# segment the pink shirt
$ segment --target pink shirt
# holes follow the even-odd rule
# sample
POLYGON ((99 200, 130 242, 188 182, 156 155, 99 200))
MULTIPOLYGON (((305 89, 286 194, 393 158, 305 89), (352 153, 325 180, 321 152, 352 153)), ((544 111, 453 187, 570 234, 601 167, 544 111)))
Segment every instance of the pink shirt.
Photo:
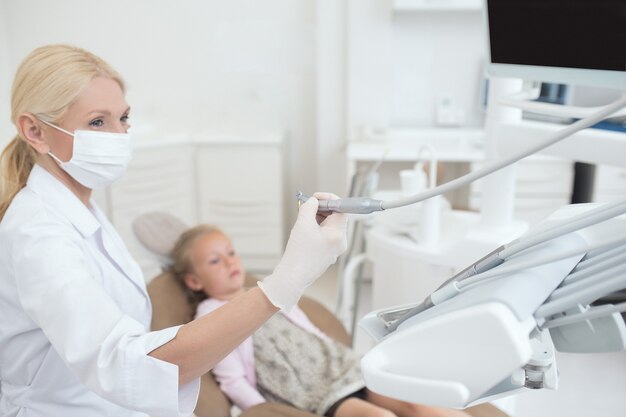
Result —
MULTIPOLYGON (((254 357, 253 342, 252 337, 248 337, 244 342, 215 366, 212 371, 221 389, 237 407, 243 410, 266 401, 256 388, 256 381, 254 357)), ((324 339, 330 339, 311 322, 302 310, 297 305, 288 313, 276 313, 283 314, 292 322, 302 328, 324 339)), ((227 301, 209 298, 201 302, 197 307, 196 318, 209 313, 224 305, 227 301)))

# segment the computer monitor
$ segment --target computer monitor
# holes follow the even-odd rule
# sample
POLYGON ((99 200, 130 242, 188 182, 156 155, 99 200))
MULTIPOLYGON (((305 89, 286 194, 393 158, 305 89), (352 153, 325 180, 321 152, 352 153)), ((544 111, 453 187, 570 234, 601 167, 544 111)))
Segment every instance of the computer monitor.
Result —
POLYGON ((485 11, 488 36, 488 73, 492 75, 536 81, 626 89, 626 0, 485 0, 485 11))
MULTIPOLYGON (((626 89, 626 0, 483 0, 487 39, 487 73, 491 76, 522 79, 532 81, 567 84, 568 88, 588 86, 599 90, 608 88, 618 95, 626 89)), ((626 134, 622 132, 596 129, 585 129, 562 141, 545 149, 541 153, 589 163, 626 167, 626 160, 622 157, 626 152, 626 134)), ((526 120, 504 126, 507 130, 497 148, 504 154, 512 154, 538 144, 560 127, 551 123, 533 122, 526 120)), ((531 106, 519 106, 530 111, 531 106)))

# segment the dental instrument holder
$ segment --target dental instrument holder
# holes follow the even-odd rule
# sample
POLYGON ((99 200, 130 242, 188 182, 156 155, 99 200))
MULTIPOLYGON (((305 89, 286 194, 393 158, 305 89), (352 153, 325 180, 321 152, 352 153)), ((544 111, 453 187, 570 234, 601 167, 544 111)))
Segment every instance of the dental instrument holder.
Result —
MULTIPOLYGON (((378 343, 363 359, 362 367, 367 387, 382 394, 409 401, 461 408, 513 394, 524 389, 558 388, 558 375, 554 358, 554 345, 561 351, 595 352, 626 349, 626 327, 620 315, 616 313, 549 329, 540 329, 546 318, 533 316, 581 259, 559 272, 537 267, 482 282, 464 291, 459 290, 457 283, 486 271, 495 270, 506 261, 504 253, 509 244, 497 249, 449 280, 420 304, 372 312, 359 323, 378 343), (552 281, 553 288, 539 286, 552 281), (427 358, 422 361, 411 361, 410 358, 427 358), (518 285, 531 285, 524 289, 518 285)), ((626 234, 626 219, 610 219, 611 225, 587 227, 581 235, 596 233, 595 240, 626 234)), ((624 97, 609 108, 603 118, 626 104, 624 97)), ((530 257, 539 247, 534 243, 517 257, 530 257)), ((549 251, 547 244, 561 242, 570 234, 546 242, 539 249, 549 251)), ((570 134, 590 124, 566 127, 570 134)), ((572 219, 557 213, 556 220, 565 223, 572 219)), ((573 307, 560 313, 565 315, 581 311, 573 307)), ((578 300, 583 305, 593 302, 594 298, 578 300)))
MULTIPOLYGON (((555 301, 546 301, 581 259, 571 258, 483 281, 461 291, 453 281, 433 293, 423 303, 372 312, 358 323, 379 343, 362 358, 362 369, 367 386, 377 393, 413 402, 460 408, 510 395, 526 388, 557 388, 557 374, 550 334, 554 333, 559 350, 567 351, 568 345, 577 345, 578 340, 611 339, 611 343, 589 343, 582 351, 626 350, 626 327, 619 313, 613 313, 598 327, 596 318, 569 325, 546 329, 541 326, 569 313, 577 304, 586 305, 609 293, 577 294, 551 316, 537 316, 537 311, 555 301), (400 319, 392 323, 386 322, 380 317, 392 315, 400 319), (417 361, 411 358, 426 358, 417 361)), ((351 201, 331 200, 320 205, 320 210, 367 213, 416 203, 467 184, 504 168, 508 184, 514 176, 510 165, 608 117, 626 106, 626 95, 615 102, 595 110, 592 114, 554 133, 546 140, 515 155, 494 160, 485 167, 415 196, 393 201, 358 199, 351 201)), ((583 226, 577 234, 588 240, 602 240, 609 236, 626 236, 625 210, 596 226, 583 226)), ((463 272, 465 280, 479 272, 498 268, 508 257, 501 255, 509 245, 505 245, 463 272)), ((533 248, 545 251, 556 250, 570 242, 562 235, 527 247, 518 257, 531 256, 533 248), (550 244, 558 245, 551 249, 550 244)), ((626 288, 623 270, 611 282, 610 292, 626 288)), ((493 135, 498 119, 491 125, 488 116, 487 136, 493 135)), ((557 214, 556 220, 565 223, 570 219, 557 214)), ((508 204, 501 208, 508 212, 512 206, 508 204)), ((513 192, 508 192, 508 202, 513 192)))
MULTIPOLYGON (((554 238, 521 251, 505 261, 497 257, 500 249, 482 259, 433 293, 425 303, 375 311, 365 316, 359 324, 377 343, 362 359, 362 369, 366 384, 373 391, 407 401, 462 408, 518 393, 526 389, 558 388, 558 375, 554 355, 555 345, 559 351, 595 352, 626 349, 626 326, 618 313, 548 329, 541 328, 546 319, 536 314, 586 255, 579 249, 587 244, 609 242, 626 235, 626 214, 605 222, 554 238), (460 291, 458 284, 480 272, 493 271, 512 265, 519 265, 550 253, 571 253, 579 251, 576 255, 481 281, 460 291), (394 315, 405 319, 395 326, 388 326, 394 315), (419 314, 406 315, 407 311, 417 310, 419 314)), ((547 220, 543 227, 569 223, 576 216, 598 205, 564 206, 547 220)), ((578 299, 585 304, 593 301, 592 295, 578 299)))

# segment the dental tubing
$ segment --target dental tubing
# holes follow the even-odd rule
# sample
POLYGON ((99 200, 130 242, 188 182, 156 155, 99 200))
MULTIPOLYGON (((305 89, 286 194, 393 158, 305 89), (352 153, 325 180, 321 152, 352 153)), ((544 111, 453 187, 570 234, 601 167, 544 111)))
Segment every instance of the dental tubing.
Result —
MULTIPOLYGON (((377 211, 400 207, 416 203, 458 188, 497 171, 562 140, 579 131, 594 125, 626 106, 626 93, 618 100, 601 108, 587 117, 583 118, 552 134, 544 141, 517 154, 491 164, 441 185, 409 197, 391 201, 385 201, 368 198, 348 198, 337 200, 333 200, 320 204, 319 210, 359 214, 367 214, 377 211)), ((307 197, 300 192, 295 195, 299 201, 306 201, 307 197)))

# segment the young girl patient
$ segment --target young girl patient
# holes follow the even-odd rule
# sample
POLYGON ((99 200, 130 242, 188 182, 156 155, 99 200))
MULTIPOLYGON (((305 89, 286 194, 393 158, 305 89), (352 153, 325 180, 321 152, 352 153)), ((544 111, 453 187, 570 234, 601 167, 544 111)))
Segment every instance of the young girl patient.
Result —
MULTIPOLYGON (((282 402, 315 414, 334 417, 382 417, 405 416, 470 417, 461 411, 430 407, 395 400, 369 391, 365 386, 361 375, 358 356, 350 349, 328 337, 312 323, 297 305, 290 313, 278 313, 235 350, 214 367, 213 372, 223 392, 242 410, 266 401, 282 402)), ((227 236, 217 229, 207 225, 201 225, 190 229, 181 235, 172 251, 173 266, 171 270, 193 301, 198 302, 196 317, 209 313, 246 291, 244 287, 245 272, 233 244, 227 236)))

